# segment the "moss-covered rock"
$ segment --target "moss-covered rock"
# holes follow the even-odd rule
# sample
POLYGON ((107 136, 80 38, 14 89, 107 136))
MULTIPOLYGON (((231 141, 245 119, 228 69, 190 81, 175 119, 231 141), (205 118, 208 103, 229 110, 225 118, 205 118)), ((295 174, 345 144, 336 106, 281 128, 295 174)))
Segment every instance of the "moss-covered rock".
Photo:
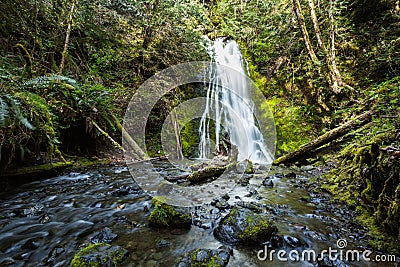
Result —
POLYGON ((11 178, 20 177, 33 177, 44 176, 55 175, 60 171, 72 166, 72 162, 68 162, 60 161, 61 162, 56 162, 43 164, 34 166, 20 168, 15 170, 4 171, 4 172, 0 174, 0 177, 13 177, 11 178))
POLYGON ((120 266, 125 260, 129 255, 128 251, 121 247, 117 246, 112 246, 108 244, 104 243, 96 243, 80 250, 74 257, 70 265, 72 267, 95 267, 100 266, 109 267, 120 266))
POLYGON ((253 163, 249 160, 245 160, 245 162, 247 166, 244 172, 246 174, 253 174, 254 172, 254 167, 253 163))
POLYGON ((252 162, 250 160, 246 159, 246 160, 239 162, 236 165, 236 169, 238 173, 253 174, 254 172, 254 166, 252 162))
POLYGON ((257 213, 249 209, 240 207, 236 207, 231 210, 231 212, 221 220, 219 224, 214 230, 214 236, 219 240, 226 243, 237 244, 257 245, 269 241, 277 233, 278 229, 273 223, 268 214, 262 213, 257 213))
POLYGON ((212 249, 197 249, 188 253, 188 255, 179 261, 176 265, 178 267, 223 267, 227 265, 229 261, 230 257, 229 251, 226 249, 210 250, 212 249))
POLYGON ((191 228, 192 219, 190 213, 186 209, 172 206, 166 203, 162 198, 158 197, 154 197, 152 200, 153 209, 148 218, 150 226, 157 227, 161 227, 184 228, 191 228))

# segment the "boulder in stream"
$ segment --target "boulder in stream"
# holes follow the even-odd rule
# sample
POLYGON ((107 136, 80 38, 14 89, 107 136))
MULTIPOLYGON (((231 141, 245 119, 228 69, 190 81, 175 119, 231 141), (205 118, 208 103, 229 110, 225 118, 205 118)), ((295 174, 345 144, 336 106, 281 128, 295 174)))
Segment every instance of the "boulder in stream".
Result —
POLYGON ((231 244, 235 244, 258 245, 270 241, 273 236, 277 233, 278 229, 266 213, 256 213, 255 211, 241 207, 234 207, 229 214, 225 216, 214 230, 214 236, 219 240, 225 243, 231 244))
POLYGON ((226 249, 219 249, 215 250, 207 249, 196 249, 190 252, 189 252, 187 256, 180 260, 176 265, 176 267, 200 267, 204 266, 205 267, 209 266, 218 267, 223 267, 227 265, 229 261, 230 257, 230 252, 226 249))
POLYGON ((192 219, 190 214, 187 209, 172 206, 162 201, 162 198, 156 197, 152 199, 153 210, 148 218, 150 225, 156 227, 161 227, 182 228, 189 229, 192 223, 192 219))
POLYGON ((108 244, 104 243, 99 243, 93 244, 87 247, 82 249, 76 254, 71 262, 70 267, 94 266, 98 266, 109 267, 120 266, 125 260, 128 257, 129 253, 127 250, 119 246, 112 246, 108 244))

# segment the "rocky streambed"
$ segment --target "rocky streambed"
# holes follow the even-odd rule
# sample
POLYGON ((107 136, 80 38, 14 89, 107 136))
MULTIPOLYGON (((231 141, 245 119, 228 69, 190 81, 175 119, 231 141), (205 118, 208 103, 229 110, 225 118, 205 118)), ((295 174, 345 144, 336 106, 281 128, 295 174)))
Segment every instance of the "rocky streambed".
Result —
MULTIPOLYGON (((373 249, 368 247, 366 232, 355 220, 355 212, 331 200, 329 194, 321 190, 310 179, 319 175, 319 170, 312 167, 296 168, 273 167, 269 172, 255 168, 254 174, 248 171, 233 192, 228 192, 199 207, 188 209, 176 209, 158 202, 145 194, 132 178, 126 166, 108 166, 77 172, 71 172, 54 178, 33 182, 3 193, 0 197, 0 266, 78 266, 86 262, 97 262, 99 266, 315 266, 396 266, 395 263, 379 263, 362 259, 355 261, 340 255, 349 250, 362 252, 373 249), (304 251, 315 251, 316 259, 295 258, 304 251), (330 248, 337 251, 337 259, 331 259, 321 252, 330 248), (255 177, 263 180, 262 185, 256 188, 249 181, 255 177), (272 249, 275 253, 270 257, 272 249), (174 220, 168 221, 174 215, 174 220)), ((166 161, 154 161, 154 168, 165 176, 179 176, 179 171, 166 161)), ((374 251, 368 258, 374 259, 382 253, 374 251)))

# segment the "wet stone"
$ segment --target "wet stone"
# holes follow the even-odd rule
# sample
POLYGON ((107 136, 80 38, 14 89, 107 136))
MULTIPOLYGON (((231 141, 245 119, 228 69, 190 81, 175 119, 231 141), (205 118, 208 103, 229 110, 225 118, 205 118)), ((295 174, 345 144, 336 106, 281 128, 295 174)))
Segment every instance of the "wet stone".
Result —
POLYGON ((40 223, 43 224, 48 223, 51 219, 49 215, 45 214, 41 216, 39 220, 40 223))
POLYGON ((275 235, 271 238, 270 242, 268 242, 269 245, 275 248, 282 248, 284 245, 284 241, 282 237, 277 235, 275 235))
POLYGON ((201 262, 205 260, 209 257, 208 252, 204 250, 201 250, 197 252, 196 256, 196 260, 197 262, 201 262))
POLYGON ((118 246, 112 246, 107 244, 101 243, 97 243, 84 248, 77 253, 74 257, 71 263, 70 267, 87 266, 98 266, 111 267, 120 265, 128 257, 129 253, 126 249, 118 246))
POLYGON ((296 174, 294 172, 290 172, 286 174, 285 177, 291 179, 292 179, 296 178, 296 174))
POLYGON ((327 241, 327 239, 323 234, 315 232, 316 231, 306 231, 304 232, 305 236, 307 236, 315 240, 326 241, 327 241))
POLYGON ((258 194, 258 191, 256 190, 253 190, 249 191, 249 193, 244 196, 246 197, 250 197, 254 196, 258 194))
POLYGON ((252 176, 253 175, 247 174, 243 174, 241 178, 239 179, 238 184, 242 186, 245 186, 249 185, 249 182, 252 176))
POLYGON ((157 248, 162 248, 167 247, 171 245, 172 244, 164 239, 160 239, 158 240, 157 240, 156 244, 157 248))
POLYGON ((181 267, 204 266, 208 266, 223 267, 227 265, 231 256, 229 250, 223 248, 218 250, 204 249, 197 249, 189 252, 187 256, 182 258, 178 262, 175 266, 177 267, 181 267))
POLYGON ((117 197, 126 196, 130 194, 138 194, 140 190, 140 188, 136 185, 132 185, 134 186, 123 186, 118 189, 115 191, 111 193, 111 195, 117 197))
MULTIPOLYGON (((323 260, 318 260, 318 267, 351 267, 345 263, 339 259, 338 260, 338 255, 333 255, 334 260, 330 259, 328 256, 325 256, 321 259, 323 260)), ((321 255, 318 255, 318 259, 322 258, 321 257, 321 255)))
POLYGON ((268 214, 263 214, 257 213, 249 209, 241 207, 236 207, 231 210, 229 214, 223 218, 214 230, 214 236, 222 242, 229 244, 235 244, 258 245, 263 244, 271 239, 271 237, 275 235, 278 230, 276 226, 273 223, 268 214))
POLYGON ((65 250, 63 247, 58 246, 54 248, 53 248, 47 256, 45 260, 46 263, 51 263, 55 261, 65 250))
POLYGON ((111 243, 114 239, 118 237, 118 235, 113 233, 110 228, 107 227, 102 230, 94 234, 94 236, 90 239, 92 243, 111 243))
POLYGON ((27 241, 21 246, 24 249, 34 250, 38 248, 39 246, 39 242, 36 241, 32 239, 31 239, 27 241))
POLYGON ((44 206, 40 204, 37 204, 34 206, 23 210, 23 216, 30 217, 39 215, 43 214, 43 212, 44 206))
POLYGON ((230 199, 230 198, 229 194, 225 193, 227 194, 224 194, 221 198, 227 201, 230 199))
POLYGON ((224 199, 221 199, 221 200, 217 202, 215 206, 216 208, 224 210, 224 209, 228 209, 230 208, 230 204, 224 199))
POLYGON ((303 246, 302 245, 299 239, 295 238, 297 237, 288 236, 284 235, 286 236, 283 236, 284 243, 288 246, 294 248, 299 247, 303 246))
POLYGON ((272 180, 271 179, 267 179, 263 181, 263 185, 266 187, 270 187, 270 188, 274 187, 274 184, 272 180))

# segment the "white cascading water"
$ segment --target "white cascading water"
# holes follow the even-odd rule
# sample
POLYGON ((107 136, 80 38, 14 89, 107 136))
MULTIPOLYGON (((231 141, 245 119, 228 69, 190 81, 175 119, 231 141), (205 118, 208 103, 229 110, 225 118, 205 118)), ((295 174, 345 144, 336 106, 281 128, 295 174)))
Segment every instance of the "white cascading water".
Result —
POLYGON ((217 147, 220 142, 221 126, 221 121, 225 125, 229 134, 230 142, 238 148, 238 161, 248 159, 254 163, 265 164, 270 164, 273 160, 271 154, 268 150, 262 134, 256 124, 253 113, 254 102, 250 99, 248 92, 247 78, 249 74, 246 61, 242 57, 238 44, 232 40, 225 42, 222 38, 218 38, 208 49, 214 68, 208 73, 213 77, 208 77, 210 81, 215 81, 208 84, 206 106, 200 121, 199 134, 200 132, 199 157, 204 159, 210 158, 215 148, 211 147, 210 134, 210 118, 215 121, 215 144, 217 147), (235 70, 231 72, 220 66, 225 66, 235 70))

